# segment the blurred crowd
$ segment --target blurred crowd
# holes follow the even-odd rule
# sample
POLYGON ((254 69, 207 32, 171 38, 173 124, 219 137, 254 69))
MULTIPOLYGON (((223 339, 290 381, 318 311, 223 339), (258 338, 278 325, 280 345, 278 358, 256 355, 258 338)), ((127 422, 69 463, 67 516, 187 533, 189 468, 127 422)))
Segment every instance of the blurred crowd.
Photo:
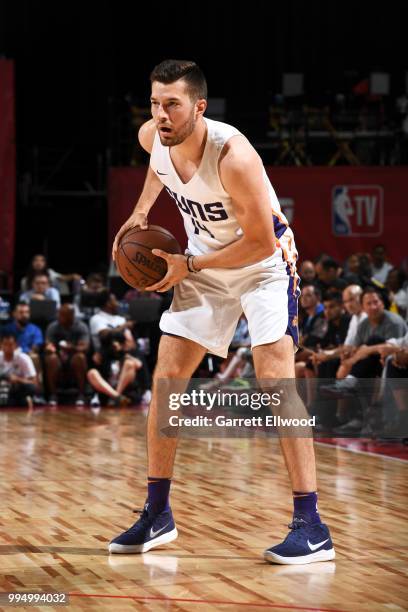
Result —
POLYGON ((0 405, 12 406, 74 404, 79 408, 89 404, 97 409, 102 403, 119 406, 143 402, 148 403, 150 399, 151 372, 155 362, 159 337, 157 322, 166 300, 155 294, 141 294, 125 285, 117 275, 106 278, 96 272, 83 279, 79 273, 60 274, 48 266, 44 255, 35 255, 32 259, 27 273, 21 281, 20 290, 10 301, 0 300, 0 405), (116 298, 113 288, 120 294, 120 299, 116 298), (138 315, 137 322, 131 313, 138 315))
MULTIPOLYGON (((155 365, 160 334, 158 320, 171 301, 171 293, 165 295, 141 293, 126 286, 114 272, 107 278, 96 272, 83 279, 79 273, 61 274, 50 268, 44 255, 34 255, 12 303, 0 302, 0 405, 23 405, 73 403, 79 408, 89 404, 97 409, 102 403, 119 406, 149 402, 152 371, 155 365)), ((324 253, 316 261, 302 260, 298 268, 301 290, 298 322, 300 339, 295 365, 297 378, 302 379, 306 406, 316 416, 320 427, 341 434, 360 432, 367 426, 367 416, 355 400, 362 393, 362 380, 379 381, 379 385, 370 387, 370 426, 384 417, 383 379, 398 379, 387 416, 390 428, 408 427, 408 406, 404 398, 404 381, 408 374, 408 257, 398 267, 388 259, 384 246, 378 244, 371 253, 353 253, 343 263, 324 253), (335 410, 326 410, 321 400, 325 398, 338 399, 335 410)), ((226 360, 207 355, 195 375, 209 378, 208 387, 221 383, 241 389, 254 374, 247 322, 243 314, 240 319, 226 360)))

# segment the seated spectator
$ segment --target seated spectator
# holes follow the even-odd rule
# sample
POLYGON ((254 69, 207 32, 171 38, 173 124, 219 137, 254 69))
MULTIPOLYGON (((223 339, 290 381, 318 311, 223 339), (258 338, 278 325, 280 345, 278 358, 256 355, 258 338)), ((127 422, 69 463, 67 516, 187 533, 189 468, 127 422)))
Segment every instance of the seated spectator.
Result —
POLYGON ((133 342, 133 349, 135 346, 134 340, 130 330, 133 326, 133 321, 126 321, 125 317, 118 315, 119 308, 119 304, 114 294, 105 291, 101 298, 101 310, 91 317, 90 322, 90 328, 94 350, 99 352, 101 349, 101 340, 113 330, 118 331, 125 330, 125 336, 129 342, 133 342))
POLYGON ((321 301, 321 294, 319 289, 313 285, 306 285, 301 289, 300 304, 303 315, 299 326, 300 334, 300 349, 296 354, 296 377, 304 377, 304 370, 307 362, 315 350, 320 346, 321 342, 327 331, 327 322, 324 316, 324 307, 321 301))
MULTIPOLYGON (((326 297, 324 301, 324 315, 327 322, 327 329, 319 344, 319 352, 311 354, 304 366, 303 372, 300 368, 300 364, 297 364, 296 372, 298 377, 314 378, 316 375, 320 378, 335 376, 339 363, 339 359, 335 357, 339 347, 343 345, 346 337, 350 319, 349 315, 344 312, 342 296, 339 292, 332 291, 326 293, 326 297), (323 359, 319 358, 323 354, 323 359)), ((307 405, 310 405, 314 398, 315 385, 308 384, 307 389, 308 395, 306 399, 307 405)))
POLYGON ((3 333, 7 333, 9 332, 15 335, 19 346, 24 353, 29 354, 33 359, 33 355, 37 357, 40 349, 44 342, 42 331, 38 326, 30 322, 30 305, 24 302, 18 302, 13 311, 13 321, 4 327, 3 333))
POLYGON ((80 407, 85 405, 84 393, 86 380, 87 362, 86 354, 89 350, 90 342, 89 332, 85 323, 75 320, 73 305, 64 303, 59 309, 57 321, 51 323, 46 330, 45 363, 45 370, 49 393, 49 405, 56 406, 58 402, 57 397, 57 388, 60 381, 66 382, 71 381, 75 383, 79 393, 76 402, 76 406, 80 407))
POLYGON ((47 261, 45 256, 41 254, 36 254, 31 260, 26 276, 21 281, 21 291, 26 292, 31 288, 34 276, 40 272, 46 274, 50 280, 50 285, 58 289, 59 293, 63 295, 68 295, 70 292, 67 282, 79 282, 82 277, 78 274, 73 273, 71 274, 61 274, 48 267, 47 261))
POLYGON ((300 303, 301 308, 304 313, 300 326, 301 340, 301 346, 314 348, 319 343, 326 332, 327 328, 327 324, 324 317, 324 307, 321 301, 321 294, 318 288, 311 284, 309 285, 304 285, 301 290, 300 303))
MULTIPOLYGON (((22 351, 30 356, 34 364, 37 374, 40 389, 43 383, 42 365, 41 361, 40 354, 44 341, 42 330, 36 325, 30 322, 30 306, 23 302, 18 302, 13 311, 13 321, 5 326, 3 333, 10 333, 15 335, 18 345, 22 351)), ((35 395, 34 399, 34 403, 41 404, 45 403, 44 397, 35 395)))
MULTIPOLYGON (((364 346, 364 352, 367 358, 371 355, 379 355, 382 361, 385 365, 383 373, 383 379, 393 379, 391 388, 387 390, 388 394, 383 400, 383 411, 388 414, 389 422, 385 423, 384 431, 389 432, 393 431, 402 438, 408 438, 408 385, 405 381, 408 377, 408 331, 404 336, 397 338, 391 338, 385 343, 364 346), (392 414, 390 403, 394 403, 396 408, 396 414, 392 414)), ((383 423, 383 418, 376 410, 375 423, 382 427, 383 423)))
POLYGON ((386 261, 386 250, 384 245, 378 245, 373 248, 372 254, 372 262, 371 271, 372 277, 384 286, 387 279, 388 273, 392 270, 394 266, 390 263, 386 261))
POLYGON ((346 281, 339 277, 339 274, 341 270, 339 264, 333 259, 324 259, 321 263, 317 273, 318 279, 317 277, 316 285, 320 290, 323 297, 324 298, 327 291, 331 289, 343 290, 347 285, 346 281))
POLYGON ((360 258, 358 254, 352 254, 347 258, 342 277, 342 279, 346 281, 347 285, 353 284, 354 285, 361 285, 360 270, 360 258))
POLYGON ((101 301, 107 289, 105 285, 104 278, 101 274, 95 273, 91 273, 87 278, 79 293, 76 294, 73 301, 77 318, 88 321, 101 306, 101 301))
POLYGON ((50 287, 50 279, 45 273, 39 272, 33 276, 31 288, 20 295, 20 302, 30 303, 31 300, 52 300, 56 302, 57 307, 59 307, 61 302, 59 291, 54 287, 50 287))
MULTIPOLYGON (((406 334, 407 326, 400 316, 385 310, 383 296, 375 289, 370 287, 364 290, 362 297, 362 306, 368 317, 359 324, 354 341, 354 345, 357 349, 352 356, 342 360, 341 365, 337 373, 338 380, 333 384, 320 387, 323 393, 332 397, 342 398, 357 395, 359 379, 372 378, 380 376, 382 372, 382 366, 379 354, 373 354, 371 346, 385 343, 392 338, 400 338, 406 334)), ((360 415, 352 415, 350 420, 335 430, 338 434, 361 430, 362 425, 360 415)))
POLYGON ((407 328, 406 324, 400 315, 386 311, 382 294, 372 287, 364 289, 362 296, 362 306, 367 316, 359 325, 353 343, 357 349, 352 356, 344 360, 342 364, 343 371, 338 373, 338 378, 346 377, 344 381, 339 381, 340 389, 342 384, 345 389, 355 387, 357 383, 357 378, 368 378, 377 376, 382 373, 379 359, 368 358, 366 346, 384 343, 391 338, 399 338, 405 335, 407 328))
POLYGON ((309 284, 314 282, 316 278, 316 273, 315 266, 313 262, 309 260, 304 260, 301 264, 299 268, 299 275, 303 283, 309 284))
POLYGON ((390 310, 399 314, 405 319, 407 315, 408 303, 408 291, 405 285, 407 279, 404 272, 396 268, 394 268, 389 271, 385 285, 389 293, 389 297, 391 304, 390 310))
MULTIPOLYGON (((99 392, 105 395, 111 400, 114 405, 121 406, 125 406, 130 404, 132 400, 124 394, 135 383, 139 370, 143 369, 143 364, 141 360, 130 353, 129 345, 126 339, 124 331, 114 331, 102 340, 102 350, 93 357, 98 366, 89 370, 87 376, 89 382, 96 392, 92 398, 90 403, 91 407, 96 408, 100 406, 99 392)), ((142 397, 142 391, 138 397, 139 401, 142 397)))
POLYGON ((37 384, 36 373, 33 362, 29 356, 21 351, 18 347, 16 337, 11 332, 5 332, 2 337, 0 347, 0 371, 1 401, 2 405, 15 406, 27 406, 32 407, 33 404, 32 399, 37 390, 37 384))
POLYGON ((97 293, 106 290, 106 284, 103 275, 98 273, 92 273, 88 275, 82 288, 83 293, 84 292, 97 293))
POLYGON ((350 357, 355 349, 355 340, 358 326, 367 316, 362 307, 361 298, 363 291, 359 285, 350 285, 344 289, 342 296, 343 306, 350 317, 346 336, 343 342, 335 349, 327 350, 329 349, 322 350, 313 355, 313 363, 317 365, 325 361, 340 357, 350 357))

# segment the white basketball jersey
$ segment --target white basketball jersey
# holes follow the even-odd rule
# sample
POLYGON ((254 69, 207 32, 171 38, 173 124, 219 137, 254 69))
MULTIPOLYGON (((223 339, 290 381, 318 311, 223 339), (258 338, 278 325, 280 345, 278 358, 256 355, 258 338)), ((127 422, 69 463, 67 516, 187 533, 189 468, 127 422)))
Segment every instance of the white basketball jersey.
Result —
MULTIPOLYGON (((220 249, 240 238, 243 233, 234 212, 231 198, 222 185, 218 170, 219 156, 225 144, 232 136, 241 134, 236 128, 224 123, 204 118, 207 125, 207 138, 201 164, 189 182, 183 183, 175 169, 170 156, 170 148, 162 145, 158 134, 156 133, 151 154, 150 165, 176 204, 183 217, 185 229, 188 237, 188 249, 191 254, 198 255, 220 249)), ((278 248, 273 257, 283 257, 290 265, 294 264, 297 256, 292 233, 284 216, 274 190, 264 169, 264 180, 267 185, 274 222, 275 234, 278 240, 278 248)))

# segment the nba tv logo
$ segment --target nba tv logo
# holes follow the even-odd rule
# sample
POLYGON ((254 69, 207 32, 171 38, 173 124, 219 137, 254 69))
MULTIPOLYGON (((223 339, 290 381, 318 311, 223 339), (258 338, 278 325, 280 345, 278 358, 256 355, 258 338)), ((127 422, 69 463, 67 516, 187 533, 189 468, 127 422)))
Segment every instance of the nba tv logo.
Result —
POLYGON ((382 234, 383 230, 383 190, 381 186, 375 185, 336 185, 332 191, 332 229, 335 236, 351 237, 364 236, 378 236, 382 234))

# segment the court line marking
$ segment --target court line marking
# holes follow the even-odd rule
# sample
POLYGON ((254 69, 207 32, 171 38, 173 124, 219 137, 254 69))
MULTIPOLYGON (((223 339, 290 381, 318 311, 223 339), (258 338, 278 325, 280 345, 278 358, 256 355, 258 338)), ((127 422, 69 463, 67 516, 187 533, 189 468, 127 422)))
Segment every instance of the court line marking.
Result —
POLYGON ((339 449, 363 455, 366 455, 378 458, 395 461, 407 464, 408 460, 406 459, 402 459, 398 457, 393 457, 385 454, 362 450, 348 447, 337 444, 333 444, 319 441, 319 442, 315 441, 315 444, 324 446, 328 448, 339 449))
POLYGON ((79 593, 73 592, 67 594, 71 597, 79 596, 80 597, 99 598, 128 599, 138 601, 158 601, 169 602, 192 603, 202 604, 223 605, 248 606, 266 608, 297 610, 305 612, 345 612, 344 610, 329 608, 302 606, 298 606, 289 604, 268 602, 244 602, 234 601, 208 600, 159 596, 143 596, 100 594, 79 593))

